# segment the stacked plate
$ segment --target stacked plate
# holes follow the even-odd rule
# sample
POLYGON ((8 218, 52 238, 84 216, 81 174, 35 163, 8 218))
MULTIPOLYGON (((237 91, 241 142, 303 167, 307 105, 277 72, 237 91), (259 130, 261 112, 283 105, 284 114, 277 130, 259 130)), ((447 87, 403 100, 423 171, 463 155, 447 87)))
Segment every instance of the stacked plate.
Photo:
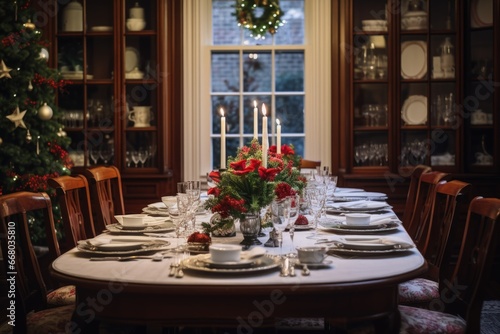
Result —
POLYGON ((135 239, 133 238, 93 238, 95 239, 82 240, 78 242, 77 249, 85 253, 109 255, 124 255, 137 254, 147 252, 153 252, 166 250, 170 244, 170 242, 163 240, 154 240, 142 238, 135 239))
POLYGON ((345 202, 335 203, 328 206, 327 209, 327 213, 338 213, 359 212, 363 212, 370 213, 389 210, 393 207, 384 201, 373 201, 359 200, 361 201, 345 202))
POLYGON ((403 240, 395 238, 370 238, 350 237, 346 237, 334 242, 329 247, 329 251, 337 253, 340 253, 352 255, 375 255, 399 252, 404 252, 413 249, 414 245, 403 240))

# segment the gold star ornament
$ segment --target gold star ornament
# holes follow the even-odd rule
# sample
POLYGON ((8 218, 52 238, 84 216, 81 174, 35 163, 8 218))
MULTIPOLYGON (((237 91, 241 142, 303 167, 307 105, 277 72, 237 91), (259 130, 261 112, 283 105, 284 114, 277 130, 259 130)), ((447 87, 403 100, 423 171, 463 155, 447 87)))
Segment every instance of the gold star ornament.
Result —
POLYGON ((13 69, 8 68, 3 60, 0 63, 0 78, 7 77, 7 78, 11 78, 10 74, 9 72, 13 69))
POLYGON ((14 123, 16 129, 19 126, 26 129, 27 128, 23 120, 23 118, 27 110, 20 112, 18 105, 11 115, 6 116, 10 121, 14 123))

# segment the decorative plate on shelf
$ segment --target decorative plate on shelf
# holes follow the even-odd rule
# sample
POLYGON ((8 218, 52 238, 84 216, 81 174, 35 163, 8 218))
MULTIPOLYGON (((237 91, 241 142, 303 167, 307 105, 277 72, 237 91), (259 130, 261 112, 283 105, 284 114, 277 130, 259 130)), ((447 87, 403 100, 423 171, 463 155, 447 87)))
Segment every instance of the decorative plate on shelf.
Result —
POLYGON ((134 70, 139 64, 140 55, 137 49, 133 47, 127 47, 125 51, 125 72, 130 72, 134 70))
POLYGON ((493 4, 492 0, 473 0, 471 4, 471 27, 475 28, 492 26, 493 22, 493 4))
POLYGON ((427 123, 427 97, 420 95, 412 95, 407 98, 403 105, 401 113, 403 121, 408 125, 421 125, 427 123))
POLYGON ((109 32, 113 30, 113 27, 111 26, 95 26, 91 28, 91 31, 96 32, 109 32))
POLYGON ((406 41, 401 44, 401 74, 402 78, 407 79, 421 79, 426 75, 427 71, 427 46, 425 42, 421 41, 406 41))

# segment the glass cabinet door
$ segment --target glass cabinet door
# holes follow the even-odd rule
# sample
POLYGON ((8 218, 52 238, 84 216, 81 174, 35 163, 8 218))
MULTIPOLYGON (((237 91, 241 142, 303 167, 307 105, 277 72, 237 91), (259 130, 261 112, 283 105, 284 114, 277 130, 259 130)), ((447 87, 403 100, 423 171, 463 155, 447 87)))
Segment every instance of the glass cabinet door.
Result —
POLYGON ((56 30, 57 66, 63 79, 68 81, 65 91, 58 93, 58 104, 63 112, 63 123, 67 134, 71 139, 69 153, 75 163, 75 167, 86 167, 98 164, 109 164, 114 163, 115 143, 114 136, 115 130, 114 107, 115 86, 114 81, 115 61, 115 52, 114 21, 115 1, 81 0, 64 3, 57 2, 58 12, 56 30))
POLYGON ((140 172, 140 169, 149 168, 158 168, 157 150, 159 137, 158 131, 162 118, 159 91, 160 77, 158 53, 157 18, 158 9, 155 1, 145 2, 125 1, 123 11, 124 33, 121 43, 121 47, 124 51, 121 72, 123 78, 122 91, 123 116, 122 123, 124 130, 124 134, 122 150, 125 154, 125 164, 122 166, 130 172, 140 172))
POLYGON ((499 42, 495 39, 494 24, 494 4, 493 0, 480 1, 475 0, 467 2, 466 43, 465 64, 466 72, 464 105, 464 115, 468 115, 465 121, 465 128, 466 168, 468 172, 494 171, 497 158, 499 147, 495 135, 499 130, 495 124, 498 120, 498 95, 493 85, 499 79, 494 74, 499 72, 495 66, 498 62, 498 54, 495 54, 495 45, 499 42))
POLYGON ((388 112, 389 108, 388 87, 388 73, 390 59, 388 54, 389 46, 386 13, 387 6, 385 1, 368 1, 356 0, 353 4, 353 25, 350 38, 352 47, 348 50, 350 57, 352 85, 351 87, 353 112, 351 114, 351 123, 353 127, 351 144, 353 148, 351 162, 353 167, 358 169, 375 168, 387 168, 389 159, 389 148, 388 127, 390 116, 388 112))

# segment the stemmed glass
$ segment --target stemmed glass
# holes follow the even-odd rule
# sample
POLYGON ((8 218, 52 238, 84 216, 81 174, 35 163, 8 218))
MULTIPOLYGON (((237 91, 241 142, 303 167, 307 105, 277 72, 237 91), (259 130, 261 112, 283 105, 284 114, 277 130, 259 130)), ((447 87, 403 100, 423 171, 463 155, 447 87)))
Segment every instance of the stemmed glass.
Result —
POLYGON ((93 163, 91 164, 95 165, 97 164, 99 157, 99 150, 98 150, 95 148, 91 148, 89 151, 90 158, 91 158, 93 163))
POLYGON ((109 162, 112 158, 114 153, 112 148, 108 146, 103 147, 105 148, 101 148, 101 151, 100 149, 99 154, 101 158, 104 162, 104 164, 108 164, 108 160, 109 162))
POLYGON ((279 200, 274 200, 271 204, 272 211, 275 216, 273 220, 273 225, 277 232, 278 241, 280 246, 280 253, 282 253, 283 247, 283 233, 286 229, 288 224, 288 219, 290 215, 290 210, 291 202, 290 198, 286 197, 279 200))
POLYGON ((325 202, 326 196, 326 191, 324 187, 317 187, 311 186, 304 189, 304 196, 307 202, 309 208, 313 216, 313 238, 316 234, 316 231, 319 218, 320 215, 325 202))
POLYGON ((133 150, 131 154, 131 157, 135 167, 138 167, 138 164, 140 160, 139 154, 137 150, 133 150))
POLYGON ((141 167, 144 167, 146 162, 148 158, 148 153, 146 149, 140 148, 138 152, 138 157, 141 164, 141 167))
POLYGON ((298 194, 287 197, 290 201, 290 206, 288 211, 286 214, 287 225, 289 230, 289 233, 291 241, 291 253, 295 253, 294 242, 295 221, 297 220, 300 210, 300 196, 298 194))

